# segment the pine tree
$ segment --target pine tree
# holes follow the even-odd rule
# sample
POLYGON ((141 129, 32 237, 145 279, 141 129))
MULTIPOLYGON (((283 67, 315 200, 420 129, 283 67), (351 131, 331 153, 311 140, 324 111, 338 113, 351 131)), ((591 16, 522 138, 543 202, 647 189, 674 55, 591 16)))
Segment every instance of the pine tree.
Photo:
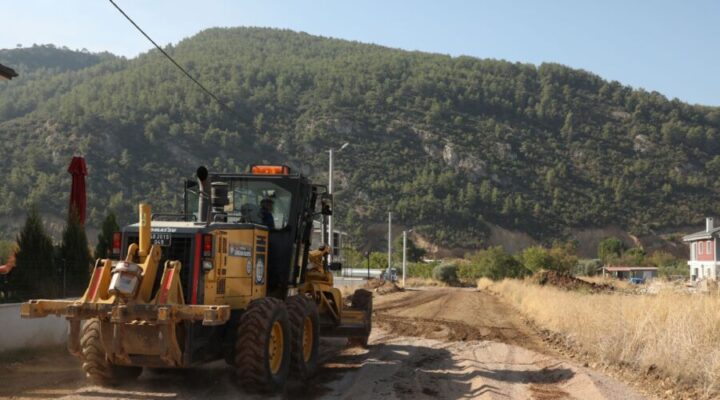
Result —
POLYGON ((95 249, 95 258, 106 259, 110 255, 110 251, 112 247, 113 233, 119 231, 119 226, 115 214, 111 212, 103 221, 101 231, 98 235, 98 242, 95 249))
POLYGON ((61 283, 53 261, 53 246, 51 238, 45 233, 42 221, 37 209, 33 207, 28 214, 24 226, 17 239, 18 249, 16 256, 16 266, 13 271, 10 283, 16 293, 25 298, 40 297, 54 298, 60 294, 61 283))
POLYGON ((573 113, 569 112, 566 116, 563 127, 561 129, 561 133, 567 140, 571 140, 574 133, 574 126, 573 113))
POLYGON ((66 293, 70 295, 81 295, 88 283, 91 259, 85 231, 76 213, 71 213, 62 236, 62 245, 60 249, 60 256, 62 260, 65 275, 64 279, 66 287, 66 293))

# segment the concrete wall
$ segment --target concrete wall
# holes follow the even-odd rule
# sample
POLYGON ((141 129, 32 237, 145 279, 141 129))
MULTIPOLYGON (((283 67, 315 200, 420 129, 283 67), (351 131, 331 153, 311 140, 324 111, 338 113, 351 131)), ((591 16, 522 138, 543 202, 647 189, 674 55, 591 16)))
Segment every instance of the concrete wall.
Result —
POLYGON ((57 345, 64 345, 67 339, 68 323, 65 319, 53 316, 36 319, 20 319, 20 304, 0 304, 0 352, 11 350, 57 345))

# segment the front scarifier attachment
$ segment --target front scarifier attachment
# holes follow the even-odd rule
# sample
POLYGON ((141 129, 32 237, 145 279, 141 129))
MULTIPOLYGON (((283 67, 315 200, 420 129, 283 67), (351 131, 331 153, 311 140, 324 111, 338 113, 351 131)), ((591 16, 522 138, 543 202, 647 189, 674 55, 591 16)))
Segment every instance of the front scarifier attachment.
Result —
POLYGON ((372 293, 363 289, 358 289, 353 296, 349 308, 345 303, 340 290, 334 287, 334 278, 323 258, 331 251, 327 245, 310 252, 309 261, 313 265, 307 269, 305 283, 299 287, 298 291, 301 296, 306 296, 315 301, 320 317, 320 326, 321 336, 334 337, 347 337, 350 345, 359 345, 367 348, 368 339, 372 328, 372 293))
POLYGON ((153 295, 153 288, 161 257, 161 247, 150 244, 150 205, 139 204, 139 244, 129 244, 126 260, 114 263, 108 259, 97 259, 89 285, 83 297, 75 301, 59 300, 31 300, 21 305, 21 317, 26 318, 38 318, 50 315, 63 316, 70 322, 68 346, 70 352, 83 360, 83 367, 88 377, 99 383, 106 384, 118 383, 123 379, 137 377, 141 371, 141 366, 160 367, 176 367, 187 366, 190 357, 184 357, 176 330, 181 322, 202 321, 203 325, 223 325, 230 317, 230 306, 185 305, 180 279, 181 262, 169 260, 165 263, 157 292, 153 295))
POLYGON ((348 340, 349 345, 354 346, 359 346, 364 348, 368 348, 368 341, 372 328, 372 323, 373 301, 372 292, 364 289, 357 289, 352 296, 350 309, 353 310, 363 312, 364 316, 363 324, 364 329, 359 332, 359 335, 349 337, 348 340))

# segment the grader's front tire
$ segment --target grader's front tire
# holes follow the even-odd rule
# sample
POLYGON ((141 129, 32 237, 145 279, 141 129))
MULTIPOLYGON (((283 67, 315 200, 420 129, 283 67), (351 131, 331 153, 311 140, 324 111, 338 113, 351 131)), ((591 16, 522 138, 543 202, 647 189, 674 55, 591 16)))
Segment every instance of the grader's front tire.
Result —
POLYGON ((282 301, 274 298, 262 298, 252 302, 241 316, 238 331, 235 349, 236 353, 235 364, 240 382, 255 389, 267 391, 278 391, 284 388, 289 373, 291 346, 291 335, 286 307, 282 301))
POLYGON ((305 379, 313 376, 316 372, 318 367, 319 339, 319 316, 316 303, 311 299, 303 295, 295 295, 288 298, 286 302, 291 330, 291 374, 298 379, 305 379))
POLYGON ((365 332, 360 336, 348 338, 348 346, 357 346, 367 348, 368 346, 368 342, 372 327, 373 297, 372 292, 364 289, 357 289, 353 294, 351 300, 351 309, 365 312, 365 320, 364 318, 365 332))
POLYGON ((101 331, 101 322, 97 319, 91 319, 85 323, 82 330, 81 337, 81 352, 82 368, 88 378, 95 383, 100 385, 107 386, 117 385, 125 381, 136 379, 142 372, 142 367, 135 367, 115 365, 107 360, 106 353, 102 342, 101 331))

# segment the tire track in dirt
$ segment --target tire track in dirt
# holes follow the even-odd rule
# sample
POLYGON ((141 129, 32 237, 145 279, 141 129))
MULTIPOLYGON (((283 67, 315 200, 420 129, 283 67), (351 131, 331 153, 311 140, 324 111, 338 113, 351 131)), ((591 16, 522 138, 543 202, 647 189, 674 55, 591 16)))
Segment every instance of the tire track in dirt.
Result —
MULTIPOLYGON (((443 288, 387 294, 376 299, 375 324, 394 338, 410 337, 423 338, 415 341, 418 346, 442 347, 449 352, 443 356, 454 361, 449 362, 441 357, 427 359, 414 369, 394 375, 396 394, 398 398, 416 398, 426 395, 438 398, 470 397, 489 398, 512 398, 546 400, 575 398, 590 399, 615 399, 618 393, 623 393, 621 398, 634 399, 642 398, 620 383, 555 358, 556 354, 543 345, 542 339, 529 327, 516 312, 491 293, 464 289, 443 288), (463 393, 456 392, 451 384, 443 390, 427 389, 427 368, 434 367, 446 377, 461 376, 463 382, 469 382, 463 393), (411 374, 413 384, 407 383, 411 374)), ((443 380, 437 376, 430 375, 432 381, 443 380)))
POLYGON ((65 353, 48 357, 40 355, 5 369, 5 391, 0 394, 16 398, 56 398, 89 400, 93 399, 126 398, 141 400, 154 398, 177 399, 211 398, 215 400, 243 398, 252 399, 403 399, 457 399, 461 398, 554 400, 571 398, 592 400, 615 399, 637 400, 642 398, 626 386, 599 373, 572 364, 542 350, 542 342, 511 308, 489 293, 447 288, 421 291, 408 291, 375 297, 375 325, 368 349, 346 347, 344 341, 336 339, 323 339, 321 346, 321 371, 312 379, 292 382, 284 393, 272 396, 248 392, 238 383, 233 369, 220 361, 192 369, 164 372, 144 371, 138 380, 115 388, 106 388, 93 385, 84 380, 77 361, 65 353), (57 376, 67 376, 67 381, 59 382, 50 378, 49 372, 59 368, 57 376))
POLYGON ((485 292, 461 289, 436 289, 424 291, 406 291, 378 298, 374 320, 389 331, 408 336, 418 336, 441 340, 456 341, 481 340, 492 340, 538 350, 544 349, 541 339, 507 306, 494 296, 485 292))

